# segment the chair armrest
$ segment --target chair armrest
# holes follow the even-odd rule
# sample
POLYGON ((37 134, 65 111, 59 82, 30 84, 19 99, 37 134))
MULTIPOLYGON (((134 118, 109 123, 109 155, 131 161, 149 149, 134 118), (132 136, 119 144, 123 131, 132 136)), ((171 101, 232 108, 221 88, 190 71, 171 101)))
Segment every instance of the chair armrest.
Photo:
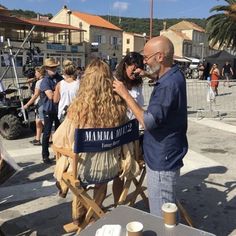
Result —
POLYGON ((76 157, 76 153, 74 153, 71 149, 62 147, 63 148, 59 147, 58 147, 54 145, 52 145, 53 152, 56 154, 59 153, 62 155, 72 158, 72 159, 76 157))
POLYGON ((77 175, 77 171, 78 159, 78 155, 71 150, 72 149, 61 147, 63 148, 58 147, 54 145, 52 145, 53 152, 54 152, 58 160, 58 154, 68 157, 72 159, 72 173, 75 178, 77 175))

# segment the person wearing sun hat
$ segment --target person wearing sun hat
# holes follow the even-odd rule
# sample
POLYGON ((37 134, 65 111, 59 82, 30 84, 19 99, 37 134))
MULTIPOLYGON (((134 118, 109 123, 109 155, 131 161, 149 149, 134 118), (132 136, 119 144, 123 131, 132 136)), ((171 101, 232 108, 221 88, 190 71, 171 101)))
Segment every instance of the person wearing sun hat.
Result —
POLYGON ((58 62, 53 58, 48 58, 44 60, 44 66, 46 71, 46 75, 43 79, 40 86, 41 94, 40 92, 40 97, 43 103, 44 124, 44 128, 42 142, 42 158, 44 163, 49 164, 51 163, 51 159, 49 157, 49 141, 52 128, 54 122, 55 128, 56 130, 60 123, 57 116, 58 112, 58 104, 54 103, 53 100, 54 93, 56 85, 59 81, 63 80, 63 78, 57 71, 57 67, 61 64, 58 62))

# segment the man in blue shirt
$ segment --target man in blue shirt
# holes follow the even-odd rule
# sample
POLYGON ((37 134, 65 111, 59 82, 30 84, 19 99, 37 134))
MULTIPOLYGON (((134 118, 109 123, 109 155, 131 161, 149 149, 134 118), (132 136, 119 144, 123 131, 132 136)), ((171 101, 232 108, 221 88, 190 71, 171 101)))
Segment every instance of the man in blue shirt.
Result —
POLYGON ((187 129, 187 109, 186 86, 185 78, 177 66, 173 66, 174 47, 171 41, 167 37, 160 36, 151 39, 146 44, 144 48, 144 62, 149 67, 151 72, 155 74, 157 79, 153 91, 151 95, 148 107, 146 111, 141 108, 128 93, 122 82, 116 80, 113 84, 115 91, 122 96, 138 120, 145 128, 143 146, 147 172, 147 183, 149 199, 150 212, 155 215, 162 216, 161 208, 164 203, 169 202, 176 203, 176 188, 177 180, 180 174, 180 169, 183 165, 183 158, 187 152, 188 148, 188 144, 186 135, 187 129))
POLYGON ((47 74, 43 79, 40 86, 41 93, 40 94, 40 98, 43 103, 44 123, 44 128, 42 142, 42 154, 43 162, 49 164, 51 163, 51 159, 49 159, 49 140, 52 128, 53 122, 55 122, 55 130, 60 124, 60 123, 57 116, 58 114, 58 104, 53 103, 53 97, 55 89, 57 83, 63 79, 63 77, 56 72, 59 65, 60 64, 56 62, 54 58, 46 58, 44 64, 47 74))

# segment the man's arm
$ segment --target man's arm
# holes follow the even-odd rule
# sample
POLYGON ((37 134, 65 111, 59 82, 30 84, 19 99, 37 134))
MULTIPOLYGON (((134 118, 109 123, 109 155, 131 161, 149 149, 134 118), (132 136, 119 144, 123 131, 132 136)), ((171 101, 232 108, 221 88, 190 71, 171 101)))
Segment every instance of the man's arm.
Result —
POLYGON ((49 100, 53 100, 53 91, 51 90, 46 90, 45 93, 49 100))
POLYGON ((123 98, 126 102, 128 106, 131 110, 132 111, 136 118, 145 129, 144 120, 144 110, 140 107, 129 93, 127 89, 122 82, 116 79, 115 79, 113 83, 113 90, 123 98))
POLYGON ((60 99, 60 81, 56 86, 54 93, 53 99, 54 103, 58 103, 60 99))
POLYGON ((224 68, 223 66, 222 72, 222 76, 224 76, 224 68))
POLYGON ((53 98, 53 91, 51 89, 50 84, 49 86, 47 79, 46 81, 46 77, 41 83, 40 88, 41 91, 45 93, 48 98, 48 99, 52 100, 53 98))
POLYGON ((234 73, 232 69, 232 67, 230 67, 230 70, 233 77, 234 73))

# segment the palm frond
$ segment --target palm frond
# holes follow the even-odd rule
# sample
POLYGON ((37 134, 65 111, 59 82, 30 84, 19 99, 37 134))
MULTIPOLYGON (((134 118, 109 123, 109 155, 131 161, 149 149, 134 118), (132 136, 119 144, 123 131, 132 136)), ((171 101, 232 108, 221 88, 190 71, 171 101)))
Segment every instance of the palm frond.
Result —
POLYGON ((217 11, 230 11, 230 6, 226 6, 218 5, 219 6, 212 7, 210 10, 210 12, 217 11))
POLYGON ((208 40, 210 41, 212 46, 219 45, 219 48, 220 47, 224 46, 229 47, 229 46, 236 50, 236 0, 225 0, 225 2, 229 4, 228 5, 220 6, 216 6, 214 7, 209 11, 214 12, 218 12, 214 14, 207 18, 207 22, 206 29, 209 36, 208 35, 208 40))

